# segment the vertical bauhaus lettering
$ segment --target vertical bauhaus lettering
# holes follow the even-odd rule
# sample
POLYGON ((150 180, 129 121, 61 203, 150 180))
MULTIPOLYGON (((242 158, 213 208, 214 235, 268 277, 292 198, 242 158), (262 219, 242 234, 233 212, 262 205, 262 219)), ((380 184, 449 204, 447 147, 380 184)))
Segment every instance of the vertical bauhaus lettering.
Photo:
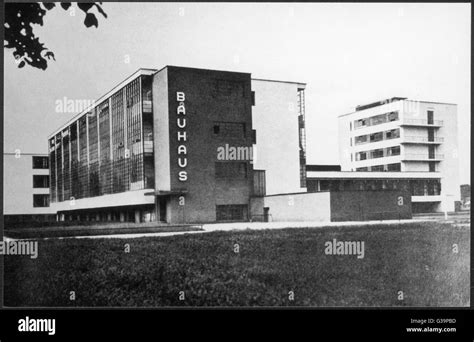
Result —
POLYGON ((178 126, 177 139, 180 144, 178 147, 178 165, 180 169, 178 172, 178 179, 183 182, 187 180, 187 172, 185 169, 187 165, 187 149, 185 144, 183 144, 187 141, 186 124, 187 124, 186 119, 182 116, 186 115, 185 98, 185 92, 176 92, 176 98, 178 102, 177 112, 177 126, 178 126))

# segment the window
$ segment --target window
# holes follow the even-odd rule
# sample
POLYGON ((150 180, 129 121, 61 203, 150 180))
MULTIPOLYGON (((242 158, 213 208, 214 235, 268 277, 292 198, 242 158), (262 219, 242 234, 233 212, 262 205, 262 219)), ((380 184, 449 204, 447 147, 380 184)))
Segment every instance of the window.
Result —
POLYGON ((356 171, 359 172, 364 172, 368 171, 368 167, 359 167, 361 168, 356 168, 356 171))
POLYGON ((33 188, 48 188, 49 186, 49 176, 47 175, 33 175, 33 188))
POLYGON ((378 115, 370 118, 370 120, 371 126, 380 124, 385 123, 387 119, 387 115, 385 114, 381 114, 383 115, 378 115))
POLYGON ((33 169, 47 169, 49 168, 48 157, 38 156, 33 156, 32 161, 33 159, 33 169))
POLYGON ((361 135, 363 136, 359 136, 355 137, 355 145, 362 144, 366 142, 367 142, 367 136, 365 135, 361 135))
POLYGON ((427 113, 427 123, 429 124, 433 124, 434 122, 434 114, 433 110, 428 110, 427 113))
POLYGON ((399 129, 394 129, 392 130, 384 132, 386 133, 386 139, 392 139, 399 138, 399 129))
POLYGON ((383 136, 382 132, 378 132, 376 133, 370 134, 370 142, 375 142, 383 140, 383 136))
POLYGON ((47 194, 34 194, 33 197, 33 207, 49 207, 49 195, 47 194))
POLYGON ((367 159, 367 155, 366 152, 358 152, 356 156, 358 161, 365 160, 367 159))
POLYGON ((395 121, 398 120, 398 112, 390 112, 388 115, 388 119, 391 123, 391 121, 395 121))
POLYGON ((371 152, 371 157, 372 159, 376 158, 380 158, 384 156, 383 153, 383 149, 377 149, 372 151, 371 152))
POLYGON ((226 178, 243 179, 247 178, 247 163, 243 162, 215 162, 215 174, 216 178, 226 178))
POLYGON ((393 146, 395 147, 391 147, 387 148, 387 156, 395 156, 400 155, 400 146, 393 146))
POLYGON ((225 122, 214 122, 213 131, 215 135, 220 135, 227 138, 244 138, 245 136, 245 123, 225 122))
POLYGON ((247 205, 216 205, 216 221, 243 221, 247 220, 248 212, 247 205))
POLYGON ((375 165, 377 166, 372 166, 371 169, 371 171, 376 171, 381 172, 379 171, 384 171, 384 166, 382 165, 375 165))
POLYGON ((368 126, 372 126, 394 121, 398 120, 398 113, 399 112, 395 111, 394 112, 390 112, 377 115, 364 119, 355 120, 354 123, 354 127, 355 129, 368 126))
POLYGON ((394 163, 392 164, 388 164, 387 167, 387 171, 401 171, 401 164, 399 163, 394 163))

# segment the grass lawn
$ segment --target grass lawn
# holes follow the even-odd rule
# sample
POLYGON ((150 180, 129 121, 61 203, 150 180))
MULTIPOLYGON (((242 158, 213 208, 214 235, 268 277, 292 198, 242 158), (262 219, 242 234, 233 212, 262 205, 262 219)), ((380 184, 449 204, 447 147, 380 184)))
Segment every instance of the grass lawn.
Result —
POLYGON ((39 241, 39 255, 36 260, 25 256, 5 256, 5 306, 12 306, 221 306, 469 306, 470 271, 470 228, 436 223, 414 223, 407 225, 338 228, 310 228, 256 231, 218 232, 177 236, 133 239, 79 239, 39 241), (365 241, 365 258, 359 259, 353 255, 325 255, 325 241, 337 240, 365 241), (123 246, 130 243, 130 253, 125 253, 123 246), (458 244, 458 253, 453 253, 453 244, 458 244), (71 291, 75 292, 75 300, 70 300, 71 291), (294 292, 294 300, 290 300, 289 291, 294 292), (400 295, 403 290, 403 301, 400 295))

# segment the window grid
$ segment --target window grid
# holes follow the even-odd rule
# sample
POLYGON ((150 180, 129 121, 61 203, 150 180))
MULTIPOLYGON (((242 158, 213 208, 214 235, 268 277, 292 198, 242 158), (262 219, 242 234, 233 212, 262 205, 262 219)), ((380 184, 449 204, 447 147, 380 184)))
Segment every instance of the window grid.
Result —
POLYGON ((389 122, 397 121, 399 120, 399 116, 398 111, 393 111, 391 112, 385 113, 366 118, 358 119, 359 120, 354 120, 354 129, 357 129, 365 127, 373 126, 389 122))
POLYGON ((49 207, 49 195, 47 194, 33 194, 33 207, 49 207))
POLYGON ((245 129, 245 123, 235 122, 224 122, 214 121, 213 131, 215 135, 222 136, 226 138, 245 138, 246 134, 245 129))
POLYGON ((48 169, 49 167, 48 157, 40 156, 33 156, 32 159, 32 164, 33 162, 32 168, 35 169, 48 169))
POLYGON ((397 145, 396 146, 392 146, 390 147, 370 150, 357 152, 356 155, 356 161, 360 161, 370 159, 374 159, 386 157, 396 156, 400 155, 400 147, 401 146, 397 145))
POLYGON ((389 130, 385 131, 382 131, 364 135, 358 136, 355 137, 355 145, 358 145, 368 143, 376 142, 386 140, 395 139, 400 137, 400 129, 398 128, 396 129, 389 130))

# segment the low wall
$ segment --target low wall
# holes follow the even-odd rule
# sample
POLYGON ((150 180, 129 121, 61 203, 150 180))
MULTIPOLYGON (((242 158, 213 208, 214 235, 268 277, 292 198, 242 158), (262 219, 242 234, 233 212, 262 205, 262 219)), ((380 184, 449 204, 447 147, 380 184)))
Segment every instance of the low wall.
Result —
POLYGON ((287 194, 267 196, 263 198, 263 204, 264 208, 268 208, 268 215, 269 221, 330 221, 330 195, 328 192, 322 193, 309 193, 287 194))
POLYGON ((299 193, 274 195, 252 198, 250 207, 251 221, 283 222, 288 221, 355 221, 412 219, 412 211, 411 195, 407 191, 391 190, 379 191, 350 191, 328 192, 299 193))
POLYGON ((402 219, 412 219, 412 213, 411 195, 407 191, 387 190, 381 191, 346 191, 332 192, 330 200, 331 210, 331 221, 354 221, 377 220, 402 219))

